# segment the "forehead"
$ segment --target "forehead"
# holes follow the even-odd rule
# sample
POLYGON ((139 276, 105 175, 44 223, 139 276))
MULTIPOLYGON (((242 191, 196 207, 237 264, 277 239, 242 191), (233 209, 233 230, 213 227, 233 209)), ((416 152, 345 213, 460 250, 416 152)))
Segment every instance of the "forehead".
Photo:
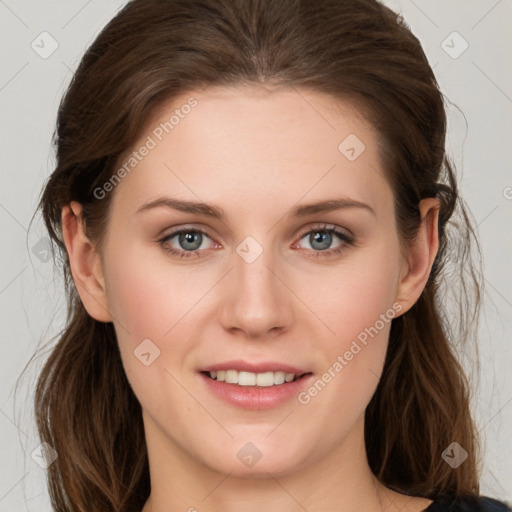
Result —
POLYGON ((389 200, 391 194, 379 163, 378 135, 354 105, 315 91, 287 87, 271 88, 256 86, 222 86, 190 91, 162 104, 147 123, 139 139, 119 160, 118 167, 125 166, 125 176, 116 188, 114 200, 135 210, 137 205, 165 193, 197 200, 241 207, 267 203, 292 205, 302 198, 310 200, 325 198, 325 194, 350 195, 355 199, 372 203, 377 209, 389 200))

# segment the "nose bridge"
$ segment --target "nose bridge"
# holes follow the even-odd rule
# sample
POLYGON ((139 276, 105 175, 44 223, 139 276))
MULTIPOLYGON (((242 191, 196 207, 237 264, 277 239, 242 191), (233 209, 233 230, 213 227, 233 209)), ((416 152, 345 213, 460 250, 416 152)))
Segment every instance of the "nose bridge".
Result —
POLYGON ((247 237, 239 243, 233 256, 234 270, 231 277, 230 297, 225 303, 222 318, 225 328, 230 329, 237 328, 245 331, 247 335, 254 336, 263 335, 268 331, 275 328, 287 326, 291 320, 291 307, 286 288, 276 275, 279 271, 278 256, 271 245, 271 236, 259 235, 259 241, 253 236, 247 237))

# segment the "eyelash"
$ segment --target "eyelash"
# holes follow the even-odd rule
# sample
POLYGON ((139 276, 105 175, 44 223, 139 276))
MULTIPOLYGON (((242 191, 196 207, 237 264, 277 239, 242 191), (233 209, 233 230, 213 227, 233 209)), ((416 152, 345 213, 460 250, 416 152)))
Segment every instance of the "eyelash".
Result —
MULTIPOLYGON (((306 235, 317 232, 325 232, 334 234, 339 238, 342 243, 338 248, 319 251, 312 249, 316 255, 311 257, 319 258, 320 257, 329 257, 340 253, 345 250, 346 250, 347 246, 355 246, 355 241, 354 237, 335 228, 330 228, 324 224, 309 228, 298 236, 300 241, 306 235)), ((198 249, 192 251, 184 251, 168 248, 165 245, 169 240, 182 233, 199 233, 208 237, 208 238, 212 238, 205 230, 196 227, 192 228, 183 228, 170 233, 157 241, 163 249, 174 257, 181 258, 200 258, 199 253, 203 251, 198 249)))

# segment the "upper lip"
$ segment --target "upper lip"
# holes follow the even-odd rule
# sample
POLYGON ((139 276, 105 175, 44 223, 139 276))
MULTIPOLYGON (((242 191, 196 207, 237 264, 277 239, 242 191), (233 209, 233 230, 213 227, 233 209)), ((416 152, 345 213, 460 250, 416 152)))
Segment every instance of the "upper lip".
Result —
POLYGON ((200 370, 200 371, 205 372, 220 371, 233 370, 244 371, 254 373, 261 373, 282 371, 286 373, 292 373, 298 376, 308 373, 306 370, 302 369, 283 363, 271 361, 264 361, 259 363, 240 360, 232 360, 211 365, 200 370))

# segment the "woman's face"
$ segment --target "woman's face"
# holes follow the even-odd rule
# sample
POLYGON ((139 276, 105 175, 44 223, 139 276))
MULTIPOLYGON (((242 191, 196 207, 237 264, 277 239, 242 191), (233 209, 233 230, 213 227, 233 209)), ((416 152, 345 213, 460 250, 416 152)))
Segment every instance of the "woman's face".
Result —
POLYGON ((233 475, 283 475, 326 458, 348 457, 362 446, 364 411, 377 386, 383 367, 391 321, 411 307, 401 287, 408 268, 401 254, 395 222, 392 191, 382 173, 375 130, 347 103, 335 102, 331 97, 310 91, 239 86, 210 88, 182 96, 160 109, 139 140, 119 164, 127 164, 114 189, 101 264, 109 313, 116 328, 124 369, 142 408, 150 462, 179 461, 181 467, 198 465, 233 475), (214 381, 205 371, 224 372, 229 382, 214 381), (280 384, 288 372, 304 376, 293 382, 280 384), (186 209, 178 204, 202 203, 186 209))

